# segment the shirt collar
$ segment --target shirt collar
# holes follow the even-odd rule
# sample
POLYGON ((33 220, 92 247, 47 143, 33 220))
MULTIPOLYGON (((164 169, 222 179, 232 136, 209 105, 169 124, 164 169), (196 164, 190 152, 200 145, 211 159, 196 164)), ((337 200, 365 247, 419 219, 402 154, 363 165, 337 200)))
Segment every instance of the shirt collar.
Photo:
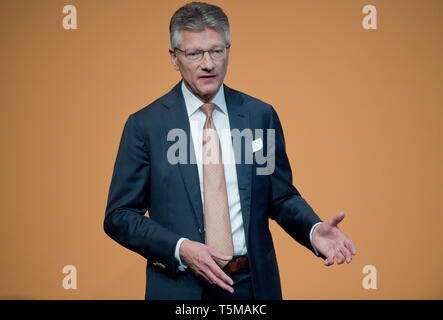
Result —
MULTIPOLYGON (((204 103, 199 99, 192 93, 191 93, 182 80, 182 84, 181 86, 186 106, 187 112, 189 117, 200 108, 204 103)), ((224 93, 224 85, 222 84, 214 98, 210 101, 215 104, 216 104, 220 111, 227 114, 227 110, 225 98, 224 93)))

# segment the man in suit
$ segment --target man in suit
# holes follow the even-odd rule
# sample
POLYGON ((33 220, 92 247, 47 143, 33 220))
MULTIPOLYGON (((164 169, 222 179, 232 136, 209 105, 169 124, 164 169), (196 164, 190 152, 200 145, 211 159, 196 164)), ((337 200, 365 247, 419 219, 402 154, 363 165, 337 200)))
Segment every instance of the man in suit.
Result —
POLYGON ((283 131, 277 114, 271 105, 222 84, 227 70, 230 46, 228 19, 220 7, 194 1, 175 11, 170 23, 171 46, 169 50, 173 67, 181 73, 182 79, 171 91, 144 108, 130 115, 124 128, 110 186, 104 224, 105 232, 118 243, 148 259, 147 270, 146 299, 282 299, 281 286, 274 247, 268 224, 269 219, 273 219, 298 242, 325 259, 325 264, 350 262, 357 249, 337 226, 344 216, 343 212, 323 223, 293 185, 291 169, 285 149, 283 131), (267 163, 258 160, 258 153, 267 150, 267 163))

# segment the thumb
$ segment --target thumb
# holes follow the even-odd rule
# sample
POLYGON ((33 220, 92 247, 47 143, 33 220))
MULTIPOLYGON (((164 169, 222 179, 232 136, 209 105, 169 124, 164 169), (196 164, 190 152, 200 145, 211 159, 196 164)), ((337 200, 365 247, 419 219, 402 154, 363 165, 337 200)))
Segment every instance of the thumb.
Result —
POLYGON ((339 214, 332 218, 331 218, 330 222, 332 226, 336 227, 338 224, 339 223, 344 219, 344 215, 345 215, 343 211, 342 210, 339 214))
POLYGON ((209 251, 212 257, 214 257, 218 259, 228 261, 232 259, 232 256, 224 254, 221 252, 211 247, 208 248, 210 248, 209 251))

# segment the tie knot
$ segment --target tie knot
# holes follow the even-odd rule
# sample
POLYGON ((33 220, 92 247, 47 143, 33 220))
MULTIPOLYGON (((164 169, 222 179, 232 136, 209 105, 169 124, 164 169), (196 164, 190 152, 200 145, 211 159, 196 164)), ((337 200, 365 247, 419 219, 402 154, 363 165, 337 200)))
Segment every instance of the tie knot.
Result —
POLYGON ((205 114, 207 118, 211 117, 214 110, 216 106, 214 103, 205 103, 200 107, 201 109, 205 114))

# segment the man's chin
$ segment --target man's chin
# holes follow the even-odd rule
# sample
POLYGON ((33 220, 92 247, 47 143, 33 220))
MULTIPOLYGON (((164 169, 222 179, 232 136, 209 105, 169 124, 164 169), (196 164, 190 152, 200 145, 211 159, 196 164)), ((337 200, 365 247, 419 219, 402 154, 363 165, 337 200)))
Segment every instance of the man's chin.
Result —
POLYGON ((208 101, 215 97, 216 93, 217 94, 219 87, 215 88, 216 87, 210 89, 209 91, 206 87, 205 89, 207 90, 199 90, 199 95, 204 98, 204 99, 208 101))

